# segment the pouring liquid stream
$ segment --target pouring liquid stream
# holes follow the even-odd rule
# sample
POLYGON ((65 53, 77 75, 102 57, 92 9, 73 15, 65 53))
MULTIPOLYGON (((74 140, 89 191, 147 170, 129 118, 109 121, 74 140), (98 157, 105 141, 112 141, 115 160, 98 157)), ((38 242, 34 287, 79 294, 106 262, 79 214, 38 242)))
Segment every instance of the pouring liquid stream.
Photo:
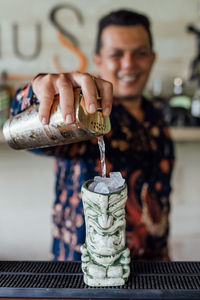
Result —
POLYGON ((100 154, 101 167, 102 173, 102 177, 106 177, 106 169, 105 154, 105 144, 103 136, 104 135, 100 136, 96 139, 98 139, 98 143, 100 154))

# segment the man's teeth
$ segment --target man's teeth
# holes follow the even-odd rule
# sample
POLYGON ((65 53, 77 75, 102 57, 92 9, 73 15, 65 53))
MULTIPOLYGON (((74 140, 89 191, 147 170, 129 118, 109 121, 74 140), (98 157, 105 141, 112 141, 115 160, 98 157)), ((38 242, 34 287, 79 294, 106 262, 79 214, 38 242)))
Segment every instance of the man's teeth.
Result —
POLYGON ((132 81, 136 79, 136 76, 131 76, 125 75, 127 76, 120 76, 119 78, 124 81, 127 82, 132 81))

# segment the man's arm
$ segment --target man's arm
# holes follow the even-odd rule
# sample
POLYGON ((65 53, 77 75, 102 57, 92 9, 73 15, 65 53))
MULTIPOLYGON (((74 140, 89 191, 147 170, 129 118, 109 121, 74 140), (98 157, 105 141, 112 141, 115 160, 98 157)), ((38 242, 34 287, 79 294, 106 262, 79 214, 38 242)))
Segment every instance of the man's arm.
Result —
MULTIPOLYGON (((97 89, 99 90, 102 100, 101 104, 102 106, 104 116, 109 116, 112 105, 112 84, 101 79, 95 78, 88 74, 73 72, 74 73, 58 74, 40 74, 35 77, 32 82, 17 91, 12 103, 11 115, 14 116, 25 110, 35 103, 39 105, 39 119, 44 124, 48 124, 52 105, 56 94, 59 94, 60 105, 63 118, 67 125, 74 122, 74 93, 73 89, 79 87, 81 88, 85 100, 86 108, 89 113, 95 113, 97 106, 97 89)), ((60 146, 35 150, 33 151, 40 154, 43 153, 47 155, 55 155, 58 157, 65 157, 69 152, 71 157, 73 151, 69 150, 74 146, 69 145, 64 147, 60 146)))

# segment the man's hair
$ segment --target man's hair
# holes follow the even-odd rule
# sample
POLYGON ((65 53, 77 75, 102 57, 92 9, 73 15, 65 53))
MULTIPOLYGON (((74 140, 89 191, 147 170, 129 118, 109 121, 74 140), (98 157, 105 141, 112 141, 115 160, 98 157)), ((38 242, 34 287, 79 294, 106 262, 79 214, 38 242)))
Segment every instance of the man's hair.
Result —
POLYGON ((98 30, 96 44, 95 53, 98 54, 100 53, 100 50, 102 46, 101 36, 104 29, 110 25, 125 26, 134 26, 139 25, 143 26, 146 30, 148 34, 151 49, 153 49, 153 43, 152 34, 150 29, 151 25, 149 18, 146 16, 137 12, 123 9, 124 10, 120 10, 114 11, 102 17, 99 21, 98 26, 98 30))

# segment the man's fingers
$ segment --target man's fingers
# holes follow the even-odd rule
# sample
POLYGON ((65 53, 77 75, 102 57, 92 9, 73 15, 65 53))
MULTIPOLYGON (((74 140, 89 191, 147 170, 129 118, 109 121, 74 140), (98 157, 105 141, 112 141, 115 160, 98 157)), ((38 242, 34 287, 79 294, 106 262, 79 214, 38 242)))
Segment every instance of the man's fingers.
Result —
POLYGON ((39 108, 39 118, 43 125, 47 124, 49 123, 50 111, 53 103, 54 95, 48 95, 48 94, 44 92, 44 93, 41 97, 39 108))
POLYGON ((84 74, 86 75, 82 76, 81 83, 81 87, 83 95, 85 100, 86 110, 90 113, 95 113, 97 109, 97 96, 96 87, 95 83, 92 78, 89 74, 84 74))
POLYGON ((34 92, 40 103, 39 110, 39 119, 43 124, 47 124, 49 120, 51 108, 56 94, 59 94, 61 110, 64 121, 68 124, 74 123, 74 93, 73 89, 77 87, 81 88, 85 100, 86 110, 90 113, 95 113, 97 109, 97 99, 98 93, 102 100, 101 105, 103 112, 103 116, 109 116, 111 111, 112 103, 112 84, 99 78, 95 78, 86 73, 72 72, 71 73, 59 74, 54 74, 40 75, 35 78, 32 83, 34 92))
POLYGON ((61 74, 58 78, 56 82, 56 86, 57 86, 60 98, 60 105, 62 114, 64 121, 68 124, 70 124, 74 122, 74 95, 72 83, 70 81, 66 76, 65 74, 61 74))
POLYGON ((54 96, 56 92, 54 87, 54 83, 55 77, 53 74, 48 74, 46 75, 40 75, 35 78, 32 83, 33 89, 34 92, 40 103, 39 108, 39 118, 43 125, 48 124, 49 122, 50 113, 52 105, 54 100, 54 96))
POLYGON ((111 83, 101 79, 95 78, 95 81, 101 97, 101 106, 103 111, 103 115, 104 117, 108 117, 110 115, 112 107, 112 101, 113 91, 113 87, 111 83))
POLYGON ((86 109, 89 113, 93 113, 96 111, 97 107, 97 88, 98 88, 101 98, 102 96, 102 101, 103 115, 108 117, 111 111, 112 103, 112 84, 108 82, 101 79, 95 78, 89 74, 82 74, 77 72, 73 72, 68 74, 69 78, 73 85, 73 86, 77 86, 81 87, 84 98, 85 99, 86 109))
POLYGON ((85 101, 86 111, 87 109, 88 113, 95 113, 97 109, 97 96, 95 83, 92 78, 92 76, 86 73, 73 72, 68 74, 69 78, 72 83, 74 87, 80 87, 82 91, 85 101))

